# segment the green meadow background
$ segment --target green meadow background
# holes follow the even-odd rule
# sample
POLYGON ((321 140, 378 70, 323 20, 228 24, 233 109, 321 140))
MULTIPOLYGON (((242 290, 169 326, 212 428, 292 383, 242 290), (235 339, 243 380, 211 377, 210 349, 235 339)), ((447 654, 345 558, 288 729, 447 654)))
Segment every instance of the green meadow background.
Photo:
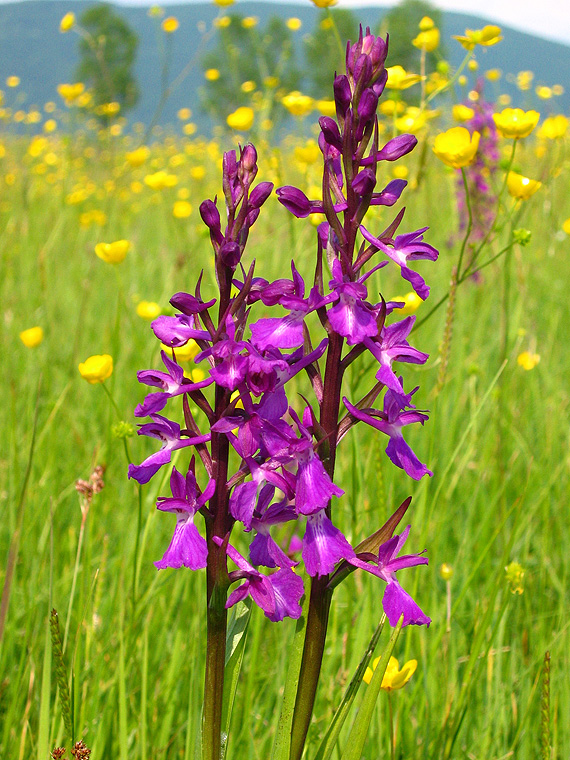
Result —
MULTIPOLYGON (((202 199, 220 194, 220 154, 236 144, 236 138, 166 137, 153 143, 146 164, 133 168, 124 156, 137 145, 137 136, 73 137, 57 132, 31 150, 31 137, 4 134, 0 162, 0 344, 2 352, 0 438, 0 547, 3 614, 0 648, 0 757, 44 760, 64 736, 49 625, 50 609, 57 608, 72 695, 75 737, 90 745, 93 759, 152 760, 198 758, 205 636, 205 574, 154 568, 171 538, 174 520, 155 511, 156 496, 168 494, 168 472, 162 472, 140 491, 127 477, 127 453, 137 464, 155 449, 145 438, 118 439, 112 430, 119 420, 134 424, 133 409, 146 393, 136 380, 136 370, 159 366, 159 348, 148 323, 135 312, 140 300, 156 301, 168 314, 168 298, 178 290, 191 290, 204 267, 203 294, 213 294, 211 247, 197 210, 202 199), (115 371, 104 387, 85 383, 76 368, 88 355, 111 353, 115 371), (105 487, 82 514, 75 481, 88 478, 95 465, 105 465, 105 487), (94 245, 121 239, 133 244, 123 263, 113 266, 95 257, 94 245), (145 175, 163 169, 177 176, 176 186, 154 191, 144 183, 145 175), (43 343, 27 348, 18 333, 36 325, 44 329, 43 343), (193 206, 189 218, 174 218, 173 205, 182 198, 193 206), (99 211, 99 224, 85 213, 99 211)), ((568 589, 569 405, 569 238, 561 226, 570 215, 568 137, 541 146, 532 135, 517 148, 516 165, 544 184, 532 198, 517 205, 507 196, 502 214, 533 233, 529 246, 517 246, 457 289, 446 377, 439 386, 446 303, 414 331, 410 342, 431 355, 425 367, 405 366, 406 387, 421 386, 414 403, 431 414, 425 429, 408 429, 407 441, 435 475, 416 484, 384 456, 387 439, 360 425, 342 441, 337 480, 347 493, 334 507, 339 525, 354 544, 373 532, 411 494, 409 552, 427 550, 430 566, 401 572, 401 581, 433 621, 429 629, 405 628, 394 652, 401 663, 416 658, 418 669, 404 689, 380 697, 363 758, 390 758, 389 711, 393 711, 397 758, 465 758, 481 760, 570 756, 570 711, 568 589), (550 754, 540 755, 542 671, 546 651, 550 652, 550 754), (504 570, 514 560, 525 569, 520 593, 513 593, 504 570), (540 356, 540 362, 528 372, 516 360, 524 350, 540 356), (444 562, 454 571, 448 582, 439 573, 444 562)), ((252 613, 226 757, 236 760, 269 758, 280 707, 294 622, 270 623, 256 607, 252 613)), ((404 163, 411 183, 396 208, 375 211, 370 227, 379 233, 405 204, 404 232, 430 225, 426 239, 441 250, 438 263, 418 262, 416 267, 432 287, 431 298, 416 311, 418 323, 447 292, 459 249, 457 238, 456 174, 437 161, 430 148, 435 124, 404 163)), ((311 758, 381 616, 382 583, 356 572, 335 593, 322 675, 306 756, 311 758)), ((292 219, 272 196, 251 233, 245 260, 257 259, 257 273, 269 279, 288 276, 291 257, 309 281, 313 273, 316 230, 309 221, 292 219)), ((320 165, 301 162, 293 134, 282 144, 261 143, 259 179, 308 187, 319 184, 320 165)), ((410 290, 392 266, 373 276, 369 290, 391 299, 410 290)), ((364 361, 346 380, 350 398, 371 382, 375 369, 364 361)), ((482 254, 482 262, 499 252, 509 239, 507 223, 482 254)), ((300 378, 295 389, 310 395, 308 384, 300 378)))

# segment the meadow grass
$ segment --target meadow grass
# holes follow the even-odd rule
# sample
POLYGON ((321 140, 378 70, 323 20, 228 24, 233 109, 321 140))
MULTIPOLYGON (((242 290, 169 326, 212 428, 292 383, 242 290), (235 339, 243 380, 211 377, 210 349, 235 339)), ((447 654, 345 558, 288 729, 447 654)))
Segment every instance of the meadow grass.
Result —
MULTIPOLYGON (((6 156, 0 209, 2 393, 0 480, 0 546, 8 567, 9 551, 15 562, 0 650, 0 757, 46 759, 64 734, 49 627, 50 609, 57 608, 72 699, 75 739, 83 738, 97 758, 155 760, 198 757, 205 642, 205 576, 182 570, 157 571, 152 563, 163 554, 173 525, 156 517, 155 498, 166 493, 168 473, 161 474, 141 491, 126 476, 125 446, 111 431, 120 419, 134 423, 133 407, 144 398, 135 371, 159 364, 157 342, 134 306, 142 297, 165 307, 173 292, 192 288, 199 269, 205 268, 204 294, 211 285, 211 249, 197 212, 200 201, 219 192, 219 146, 171 138, 154 146, 148 165, 135 169, 126 164, 122 139, 102 147, 54 138, 37 159, 30 156, 26 139, 6 139, 6 156), (79 362, 97 353, 111 353, 115 370, 106 385, 117 405, 114 409, 102 387, 85 384, 76 369, 79 362), (103 463, 105 486, 83 515, 74 482, 103 463), (95 243, 123 238, 133 242, 125 261, 114 268, 94 256, 95 243), (147 173, 167 166, 178 178, 177 187, 154 191, 143 183, 147 173), (171 206, 185 187, 194 210, 188 219, 174 219, 171 206), (46 336, 38 348, 25 348, 17 333, 40 324, 46 336), (105 226, 82 224, 81 213, 94 208, 106 213, 105 226), (37 171, 49 150, 57 155, 56 167, 37 171), (191 179, 191 167, 205 166, 204 179, 191 179)), ((425 430, 409 432, 410 444, 435 475, 416 484, 387 461, 382 440, 359 427, 345 439, 337 469, 346 495, 339 503, 339 525, 353 544, 376 530, 401 501, 411 494, 412 551, 427 548, 430 565, 409 577, 410 590, 433 621, 429 629, 406 628, 394 651, 400 662, 416 658, 419 667, 405 690, 381 695, 363 757, 370 760, 390 757, 389 714, 393 711, 397 758, 534 758, 539 757, 541 673, 545 651, 551 652, 551 758, 570 757, 568 528, 569 460, 567 325, 570 321, 568 243, 560 228, 570 209, 566 194, 570 168, 562 153, 537 160, 530 140, 517 159, 541 172, 544 188, 524 205, 520 225, 532 230, 532 242, 486 268, 481 282, 466 281, 458 289, 448 367, 443 387, 436 393, 446 306, 420 327, 416 344, 431 354, 426 366, 409 365, 422 385, 415 404, 432 411, 425 430), (505 566, 515 559, 525 568, 523 594, 513 594, 505 578, 505 566), (539 353, 542 361, 529 372, 516 363, 523 350, 539 353), (448 583, 439 574, 444 562, 454 570, 448 583), (503 291, 509 282, 508 312, 503 291)), ((281 702, 295 622, 271 624, 256 607, 252 614, 232 718, 228 759, 269 758, 281 702)), ((312 756, 381 616, 381 590, 372 577, 354 573, 335 593, 321 681, 306 756, 312 756)), ((408 229, 430 224, 429 241, 441 250, 439 262, 428 267, 432 304, 446 293, 459 248, 445 245, 456 229, 455 175, 428 153, 424 180, 404 193, 408 229)), ((263 277, 287 276, 292 256, 304 276, 312 277, 315 231, 307 220, 292 220, 273 197, 252 232, 248 250, 263 265, 263 277)), ((318 183, 318 168, 299 166, 292 148, 264 147, 258 178, 284 183, 318 183)), ((376 274, 370 288, 392 298, 410 289, 397 275, 383 271, 376 274)), ((143 439, 129 438, 130 461, 139 462, 153 450, 143 439)), ((355 389, 364 379, 354 374, 347 381, 355 389)), ((501 249, 496 240, 482 260, 501 249)), ((382 211, 382 229, 394 214, 382 211)), ((416 314, 428 313, 429 301, 416 314)))

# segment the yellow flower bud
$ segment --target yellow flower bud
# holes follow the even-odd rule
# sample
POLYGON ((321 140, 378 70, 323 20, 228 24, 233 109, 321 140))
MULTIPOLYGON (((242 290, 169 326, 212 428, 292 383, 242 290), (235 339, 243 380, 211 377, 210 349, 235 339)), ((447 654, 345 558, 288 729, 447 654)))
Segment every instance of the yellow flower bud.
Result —
POLYGON ((447 581, 451 580, 453 574, 453 570, 452 566, 447 563, 443 563, 440 567, 440 576, 443 580, 447 581))
POLYGON ((60 32, 65 33, 69 31, 74 27, 75 23, 75 14, 72 12, 67 12, 62 18, 60 22, 60 32))
POLYGON ((19 337, 24 345, 29 348, 34 348, 40 345, 43 340, 44 334, 43 329, 38 326, 29 328, 19 333, 19 337))
POLYGON ((161 309, 160 305, 155 302, 151 302, 143 300, 137 304, 136 311, 137 315, 143 319, 148 320, 153 320, 157 318, 161 313, 161 309))
POLYGON ((95 247, 95 252, 97 256, 107 263, 117 264, 123 261, 130 247, 130 241, 124 239, 108 243, 98 243, 95 247))

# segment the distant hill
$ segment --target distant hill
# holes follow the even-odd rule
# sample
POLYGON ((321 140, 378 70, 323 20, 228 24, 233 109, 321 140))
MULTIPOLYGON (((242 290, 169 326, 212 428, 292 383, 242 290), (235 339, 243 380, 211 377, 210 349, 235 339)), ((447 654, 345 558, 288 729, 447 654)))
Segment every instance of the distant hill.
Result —
MULTIPOLYGON (((74 11, 78 17, 90 3, 71 0, 28 0, 0 6, 0 85, 10 100, 21 99, 24 109, 33 104, 41 106, 48 100, 59 101, 56 89, 59 83, 73 81, 73 74, 77 61, 77 34, 60 34, 59 23, 65 12, 74 11), (21 78, 21 88, 9 93, 3 87, 5 78, 15 74, 21 78)), ((540 107, 546 113, 551 106, 566 113, 570 112, 570 47, 509 29, 503 28, 504 42, 487 49, 478 49, 477 57, 482 70, 496 67, 513 74, 529 68, 535 75, 535 84, 566 84, 567 92, 549 103, 538 102, 532 90, 524 95, 503 79, 500 84, 501 92, 510 92, 516 105, 540 107)), ((200 114, 198 90, 203 81, 199 55, 209 47, 200 48, 201 29, 209 28, 219 9, 212 3, 191 3, 165 7, 166 14, 177 16, 181 26, 173 36, 172 77, 176 76, 192 58, 196 59, 189 75, 175 92, 162 112, 160 124, 176 123, 176 113, 180 107, 190 107, 201 129, 209 129, 208 119, 200 114)), ((141 89, 141 100, 129 116, 130 122, 139 121, 148 124, 156 110, 160 93, 160 61, 157 45, 155 20, 149 17, 147 8, 116 6, 116 11, 123 16, 139 37, 140 43, 135 73, 141 89)), ((257 16, 262 26, 269 17, 276 15, 286 18, 297 16, 304 24, 296 36, 299 43, 298 55, 302 56, 302 37, 313 30, 319 14, 317 9, 308 3, 304 6, 255 2, 243 2, 229 10, 247 16, 257 16)), ((451 35, 462 34, 466 27, 479 28, 486 23, 480 18, 454 13, 445 13, 442 33, 452 65, 459 65, 464 50, 450 39, 451 35)), ((364 8, 353 11, 363 24, 377 27, 387 9, 364 8)))

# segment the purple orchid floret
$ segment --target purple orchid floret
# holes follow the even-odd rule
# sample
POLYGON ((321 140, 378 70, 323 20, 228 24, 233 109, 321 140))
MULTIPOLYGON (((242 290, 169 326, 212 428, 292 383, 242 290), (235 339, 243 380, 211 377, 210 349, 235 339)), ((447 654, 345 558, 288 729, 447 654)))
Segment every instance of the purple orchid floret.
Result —
POLYGON ((303 540, 302 556, 307 573, 312 577, 328 575, 332 572, 336 564, 344 559, 349 560, 355 557, 354 550, 342 532, 335 526, 327 515, 324 508, 315 513, 308 515, 305 534, 303 540))
MULTIPOLYGON (((245 580, 242 584, 230 594, 225 605, 226 609, 250 596, 257 605, 263 610, 265 615, 274 622, 282 621, 286 616, 297 620, 301 614, 300 600, 304 592, 303 580, 288 566, 284 567, 271 575, 264 575, 254 568, 235 548, 228 544, 225 552, 240 570, 229 574, 231 581, 245 580)), ((212 540, 219 546, 223 546, 223 540, 215 535, 212 540)))
POLYGON ((431 619, 426 616, 414 600, 401 586, 396 578, 396 572, 404 568, 428 564, 428 558, 417 554, 397 556, 408 538, 411 526, 407 526, 401 535, 394 535, 379 547, 378 556, 370 554, 357 555, 347 560, 353 565, 375 575, 387 583, 382 602, 384 610, 392 627, 396 626, 403 614, 403 627, 409 625, 430 625, 431 619))
POLYGON ((334 259, 332 266, 333 278, 328 285, 338 296, 338 303, 331 308, 327 314, 330 324, 335 331, 347 339, 348 345, 354 345, 362 342, 367 338, 375 337, 378 333, 377 313, 375 309, 365 301, 367 294, 367 288, 363 283, 373 272, 387 264, 387 262, 383 262, 372 270, 355 281, 351 281, 342 271, 341 261, 334 259))
POLYGON ((364 344, 369 351, 373 354, 380 364, 380 368, 376 374, 376 378, 392 391, 406 399, 405 405, 409 405, 410 397, 405 395, 400 381, 392 369, 392 365, 394 361, 418 364, 424 364, 430 355, 419 351, 408 344, 407 338, 411 331, 415 322, 415 316, 410 316, 391 325, 384 327, 377 340, 365 339, 364 344))
POLYGON ((163 392, 153 393, 146 396, 144 402, 136 407, 134 412, 136 417, 143 417, 153 415, 163 410, 169 398, 188 392, 206 387, 215 382, 211 377, 195 383, 185 378, 182 367, 170 359, 165 352, 161 350, 161 356, 168 372, 149 370, 139 371, 136 376, 139 382, 148 385, 161 388, 163 392))
MULTIPOLYGON (((372 409, 359 409, 352 405, 345 397, 343 400, 347 409, 357 420, 362 421, 389 436, 390 440, 386 449, 387 455, 396 466, 402 469, 415 480, 419 480, 425 475, 433 476, 432 472, 427 469, 426 465, 421 463, 403 437, 402 428, 410 424, 418 422, 423 425, 428 418, 428 414, 415 410, 403 411, 401 407, 402 397, 389 389, 385 393, 383 411, 372 409)), ((410 396, 416 391, 412 391, 410 396)))
POLYGON ((184 314, 189 316, 203 312, 210 308, 216 303, 216 299, 214 298, 207 302, 205 302, 193 295, 183 292, 178 292, 170 300, 170 304, 176 309, 184 314))
POLYGON ((425 259, 433 261, 437 260, 439 254, 437 249, 423 241, 423 234, 428 228, 428 226, 414 232, 396 236, 393 246, 388 246, 381 240, 373 236, 362 224, 360 230, 364 238, 378 249, 382 251, 397 264, 401 267, 401 273, 403 278, 410 282, 415 291, 422 300, 426 300, 429 295, 429 288, 421 276, 408 267, 407 263, 412 260, 425 259))
POLYGON ((195 319, 193 316, 181 315, 171 316, 161 315, 151 323, 151 328, 158 339, 165 345, 175 348, 185 345, 190 339, 197 340, 211 341, 211 337, 207 331, 195 328, 195 319))
POLYGON ((128 470, 128 477, 136 480, 141 484, 147 483, 163 465, 168 464, 171 460, 172 452, 178 449, 207 442, 211 437, 210 433, 204 435, 182 439, 179 425, 158 414, 151 415, 152 422, 141 425, 138 431, 138 435, 145 435, 159 439, 162 443, 161 449, 147 458, 139 465, 130 464, 128 470))
POLYGON ((250 559, 253 565, 261 565, 272 568, 277 567, 294 567, 299 563, 290 559, 272 537, 269 528, 297 519, 294 507, 289 504, 287 499, 272 504, 265 508, 260 497, 257 510, 251 522, 251 526, 257 533, 249 547, 250 559))
POLYGON ((213 495, 215 488, 214 480, 210 479, 204 491, 199 495, 194 470, 193 461, 185 478, 174 466, 171 476, 170 482, 172 497, 158 497, 157 508, 162 511, 177 513, 177 521, 172 539, 162 559, 154 563, 158 569, 187 567, 193 570, 206 567, 207 561, 207 545, 205 540, 199 533, 194 523, 194 515, 213 495))

